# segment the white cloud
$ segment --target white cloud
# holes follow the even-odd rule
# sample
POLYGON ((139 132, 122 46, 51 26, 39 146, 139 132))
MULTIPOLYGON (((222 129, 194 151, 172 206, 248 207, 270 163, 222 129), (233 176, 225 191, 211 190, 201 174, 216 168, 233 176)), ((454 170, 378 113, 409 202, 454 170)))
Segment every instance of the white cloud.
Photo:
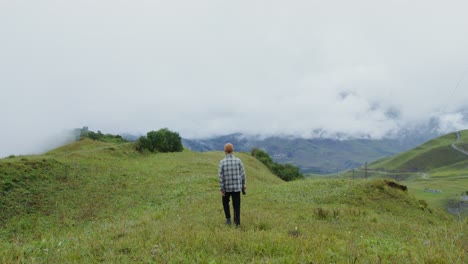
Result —
POLYGON ((461 113, 449 113, 441 115, 438 118, 439 123, 438 132, 441 133, 447 133, 455 131, 457 131, 468 128, 468 119, 467 121, 461 113))
POLYGON ((164 127, 179 131, 183 137, 197 137, 236 132, 265 135, 290 134, 313 137, 319 129, 323 135, 347 134, 353 136, 382 137, 403 127, 441 115, 440 131, 467 128, 459 115, 467 106, 468 73, 468 19, 464 11, 468 9, 467 1, 288 1, 246 1, 224 2, 204 0, 198 1, 46 1, 0 1, 0 87, 1 91, 0 106, 3 116, 0 144, 0 156, 30 152, 59 131, 86 125, 92 129, 110 133, 143 132, 164 127), (29 131, 37 131, 32 138, 29 131))

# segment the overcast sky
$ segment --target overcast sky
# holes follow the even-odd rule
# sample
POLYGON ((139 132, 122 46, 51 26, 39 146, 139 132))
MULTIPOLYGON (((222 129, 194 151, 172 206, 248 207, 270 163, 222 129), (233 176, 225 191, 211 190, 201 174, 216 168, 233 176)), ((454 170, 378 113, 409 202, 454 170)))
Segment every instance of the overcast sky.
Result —
POLYGON ((326 135, 344 134, 380 138, 434 118, 440 121, 439 131, 447 132, 468 127, 467 117, 461 113, 468 108, 468 0, 341 1, 290 1, 150 0, 79 0, 0 0, 0 109, 2 114, 0 136, 0 155, 36 153, 51 147, 50 142, 58 142, 66 130, 84 126, 107 133, 144 133, 166 127, 186 138, 196 138, 238 132, 268 136, 278 134, 314 137, 319 129, 326 135))

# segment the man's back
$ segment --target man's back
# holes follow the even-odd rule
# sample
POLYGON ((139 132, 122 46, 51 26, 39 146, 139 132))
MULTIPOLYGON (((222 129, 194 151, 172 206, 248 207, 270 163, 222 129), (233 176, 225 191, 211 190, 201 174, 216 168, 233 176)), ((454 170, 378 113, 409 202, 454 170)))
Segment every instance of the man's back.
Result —
POLYGON ((227 143, 224 148, 226 156, 219 163, 218 171, 220 192, 222 196, 223 207, 225 214, 226 220, 226 224, 231 224, 231 215, 229 206, 230 198, 231 196, 233 201, 234 215, 234 222, 238 228, 240 224, 240 209, 241 203, 240 192, 244 192, 246 188, 245 181, 245 177, 246 179, 244 168, 241 160, 236 157, 232 155, 234 148, 231 143, 227 143))
POLYGON ((241 160, 229 153, 224 159, 220 161, 219 166, 218 172, 219 176, 220 190, 228 192, 240 192, 245 184, 245 173, 243 165, 241 160))

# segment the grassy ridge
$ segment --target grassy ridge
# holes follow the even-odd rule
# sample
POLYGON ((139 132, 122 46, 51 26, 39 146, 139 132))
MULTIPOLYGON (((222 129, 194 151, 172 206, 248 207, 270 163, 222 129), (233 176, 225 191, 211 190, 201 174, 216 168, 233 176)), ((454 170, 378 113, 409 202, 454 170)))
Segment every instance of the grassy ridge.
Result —
POLYGON ((67 167, 53 159, 30 159, 22 158, 14 161, 10 159, 9 162, 0 162, 0 173, 1 177, 0 188, 2 194, 0 202, 0 210, 2 213, 0 219, 0 223, 4 223, 15 216, 20 216, 25 213, 39 212, 47 215, 50 211, 48 206, 51 202, 53 195, 57 191, 56 187, 65 180, 67 167), (54 192, 50 193, 51 188, 54 192))
MULTIPOLYGON (((467 171, 468 165, 468 156, 452 148, 452 144, 456 144, 457 146, 468 150, 468 130, 460 131, 460 140, 457 141, 457 134, 453 133, 431 140, 420 146, 413 149, 394 156, 388 157, 369 164, 367 174, 368 178, 375 177, 380 177, 393 178, 402 181, 402 183, 408 186, 411 193, 419 199, 423 199, 428 202, 431 206, 445 209, 453 207, 457 207, 457 204, 461 204, 462 195, 468 191, 468 175, 467 171), (426 189, 437 191, 436 192, 426 191, 426 189)), ((359 177, 364 177, 365 172, 364 167, 353 172, 349 171, 339 175, 349 178, 353 178, 353 173, 359 177)), ((461 217, 468 216, 468 209, 459 206, 461 217)))
MULTIPOLYGON (((420 146, 406 152, 377 161, 370 164, 369 168, 376 169, 381 169, 392 172, 414 172, 432 170, 444 166, 452 165, 459 162, 465 161, 467 160, 467 156, 455 150, 450 145, 456 141, 456 133, 451 133, 432 140, 420 146)), ((463 134, 468 133, 466 130, 463 134)))
POLYGON ((237 153, 246 166, 248 193, 242 200, 242 225, 240 229, 225 226, 217 180, 217 164, 224 154, 220 152, 195 153, 188 151, 177 153, 142 155, 134 151, 132 144, 114 144, 84 140, 60 148, 43 155, 0 160, 1 183, 11 182, 16 178, 15 186, 3 191, 0 200, 3 204, 8 200, 13 204, 5 206, 11 213, 1 215, 2 227, 0 234, 0 260, 4 263, 65 263, 69 262, 146 263, 350 263, 404 262, 465 263, 468 247, 466 240, 466 223, 458 223, 442 211, 427 207, 406 193, 389 187, 381 180, 304 180, 286 183, 273 176, 265 166, 247 154, 237 153), (21 202, 27 192, 35 192, 36 188, 41 197, 25 203, 21 202))

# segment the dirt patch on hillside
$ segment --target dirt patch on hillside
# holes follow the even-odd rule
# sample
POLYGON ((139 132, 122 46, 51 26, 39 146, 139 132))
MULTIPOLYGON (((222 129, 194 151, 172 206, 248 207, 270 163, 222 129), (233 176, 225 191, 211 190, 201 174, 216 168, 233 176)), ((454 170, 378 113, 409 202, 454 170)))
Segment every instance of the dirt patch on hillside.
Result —
POLYGON ((398 189, 403 191, 407 191, 408 190, 407 186, 403 185, 397 183, 392 181, 384 180, 385 184, 390 187, 393 188, 398 189))

